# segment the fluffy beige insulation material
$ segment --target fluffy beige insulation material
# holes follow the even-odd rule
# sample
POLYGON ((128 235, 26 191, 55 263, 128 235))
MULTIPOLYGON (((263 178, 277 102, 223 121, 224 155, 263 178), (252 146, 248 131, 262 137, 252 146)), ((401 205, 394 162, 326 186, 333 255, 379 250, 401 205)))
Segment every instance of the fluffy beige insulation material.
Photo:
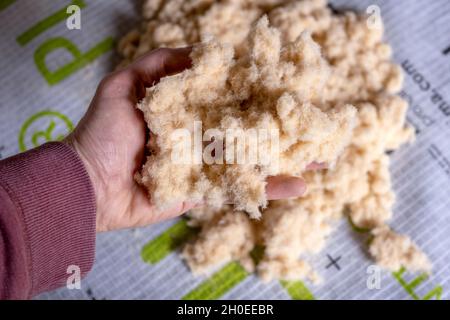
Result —
MULTIPOLYGON (((307 33, 303 33, 297 40, 282 47, 280 32, 268 26, 268 19, 263 17, 249 35, 249 52, 235 61, 233 47, 221 44, 215 40, 207 40, 194 48, 192 55, 193 67, 180 74, 162 79, 160 83, 148 89, 146 98, 139 105, 152 132, 156 135, 158 151, 149 157, 138 180, 147 187, 154 203, 163 208, 175 202, 204 199, 207 205, 219 208, 225 203, 232 202, 237 210, 244 210, 254 217, 259 217, 259 207, 266 207, 265 181, 267 177, 281 174, 300 175, 311 162, 333 163, 349 142, 355 121, 356 109, 349 105, 326 105, 321 109, 314 104, 319 100, 329 73, 329 67, 322 57, 318 46, 307 33), (173 133, 176 128, 187 128, 194 138, 194 121, 201 121, 203 130, 218 129, 221 133, 233 128, 236 132, 253 129, 279 132, 278 152, 272 154, 273 161, 266 163, 237 163, 236 157, 223 164, 201 162, 197 164, 191 159, 185 163, 173 162, 174 143, 173 133)), ((257 149, 270 151, 273 146, 269 134, 266 139, 258 140, 257 149)), ((235 140, 226 142, 235 145, 234 153, 238 152, 235 140)), ((226 143, 226 151, 231 150, 226 143)))
MULTIPOLYGON (((205 199, 209 207, 190 213, 190 223, 201 228, 198 238, 184 247, 183 256, 193 271, 199 275, 231 260, 238 260, 250 271, 254 270, 264 279, 319 279, 306 258, 323 249, 338 220, 347 215, 356 226, 369 230, 371 239, 368 251, 379 265, 390 270, 397 270, 402 266, 412 271, 430 271, 430 264, 426 256, 405 236, 396 234, 387 226, 395 199, 390 180, 388 151, 394 150, 413 139, 413 130, 404 124, 408 104, 396 95, 401 89, 403 80, 400 68, 391 61, 391 47, 382 41, 383 29, 381 23, 375 27, 368 24, 367 17, 349 11, 336 14, 329 9, 325 0, 165 0, 148 0, 144 7, 145 22, 140 30, 133 31, 119 44, 126 63, 155 48, 196 44, 192 53, 193 67, 180 74, 162 79, 160 83, 148 89, 146 98, 139 104, 151 131, 157 135, 156 145, 137 179, 148 189, 151 199, 162 208, 176 201, 205 199), (202 121, 203 129, 276 129, 280 131, 278 163, 260 164, 173 164, 170 157, 174 147, 171 133, 177 128, 186 128, 193 134, 193 121, 202 121), (300 175, 307 181, 308 189, 306 195, 298 199, 267 202, 264 191, 266 176, 278 174, 300 175), (305 173, 305 166, 313 161, 330 163, 329 169, 305 173), (256 265, 249 255, 256 245, 264 247, 262 258, 256 265)), ((261 145, 267 147, 268 141, 261 141, 261 145)))

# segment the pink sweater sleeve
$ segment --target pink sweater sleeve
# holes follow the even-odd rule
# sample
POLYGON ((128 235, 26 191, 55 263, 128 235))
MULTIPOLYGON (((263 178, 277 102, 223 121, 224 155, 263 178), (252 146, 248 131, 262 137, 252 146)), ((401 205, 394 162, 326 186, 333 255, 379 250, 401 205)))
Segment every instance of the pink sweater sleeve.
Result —
POLYGON ((68 277, 67 268, 72 265, 78 266, 84 276, 91 268, 94 260, 95 242, 95 195, 90 179, 81 161, 73 149, 62 143, 49 143, 40 147, 7 159, 0 161, 0 299, 28 299, 39 293, 65 285, 68 277))

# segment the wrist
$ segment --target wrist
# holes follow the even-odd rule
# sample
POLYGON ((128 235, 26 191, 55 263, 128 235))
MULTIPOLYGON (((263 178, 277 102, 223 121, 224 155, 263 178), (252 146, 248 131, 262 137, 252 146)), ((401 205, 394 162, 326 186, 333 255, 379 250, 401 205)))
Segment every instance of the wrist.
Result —
POLYGON ((89 176, 92 185, 94 190, 96 203, 96 232, 102 231, 101 224, 99 220, 102 215, 101 211, 103 207, 102 203, 104 203, 105 194, 104 189, 105 191, 103 180, 100 175, 99 171, 90 159, 82 146, 79 142, 74 134, 70 134, 63 142, 70 146, 77 154, 81 160, 89 176))

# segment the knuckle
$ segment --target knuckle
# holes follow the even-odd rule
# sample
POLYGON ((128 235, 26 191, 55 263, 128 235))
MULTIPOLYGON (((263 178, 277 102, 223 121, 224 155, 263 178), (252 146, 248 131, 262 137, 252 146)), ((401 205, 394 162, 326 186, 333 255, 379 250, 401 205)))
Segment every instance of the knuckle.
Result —
POLYGON ((117 74, 115 73, 111 73, 104 77, 100 83, 100 87, 104 89, 110 88, 112 86, 117 82, 117 74))
POLYGON ((127 79, 124 72, 122 71, 118 71, 120 72, 115 72, 110 74, 103 78, 99 85, 99 89, 101 93, 107 96, 114 95, 122 94, 126 86, 127 79))

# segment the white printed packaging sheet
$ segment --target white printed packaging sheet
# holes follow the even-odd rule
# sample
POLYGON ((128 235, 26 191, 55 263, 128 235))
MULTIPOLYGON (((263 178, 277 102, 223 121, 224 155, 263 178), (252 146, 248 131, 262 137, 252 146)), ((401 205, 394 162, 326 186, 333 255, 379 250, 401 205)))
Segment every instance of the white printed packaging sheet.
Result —
MULTIPOLYGON (((322 284, 314 285, 306 281, 261 283, 256 276, 247 274, 237 263, 230 263, 203 277, 194 277, 177 254, 179 245, 192 233, 181 220, 170 221, 138 230, 128 230, 103 234, 97 237, 95 267, 83 281, 79 290, 64 288, 40 295, 40 299, 355 299, 448 299, 450 295, 450 39, 450 2, 446 0, 335 0, 330 2, 336 8, 354 9, 363 12, 371 5, 378 5, 386 25, 386 39, 394 48, 395 60, 403 67, 406 77, 405 87, 401 94, 410 104, 408 120, 417 130, 417 141, 412 145, 403 147, 392 155, 391 169, 397 200, 391 225, 398 232, 408 234, 427 254, 433 262, 433 273, 429 276, 404 272, 391 273, 383 272, 378 286, 371 285, 372 263, 367 257, 362 237, 343 221, 328 242, 328 246, 311 262, 324 279, 322 284)), ((0 158, 4 158, 51 140, 56 140, 71 131, 86 110, 100 79, 117 65, 118 57, 114 54, 116 41, 129 30, 139 25, 141 1, 125 0, 0 0, 0 114, 0 158), (66 25, 66 9, 71 3, 81 7, 82 30, 69 30, 66 25)))

